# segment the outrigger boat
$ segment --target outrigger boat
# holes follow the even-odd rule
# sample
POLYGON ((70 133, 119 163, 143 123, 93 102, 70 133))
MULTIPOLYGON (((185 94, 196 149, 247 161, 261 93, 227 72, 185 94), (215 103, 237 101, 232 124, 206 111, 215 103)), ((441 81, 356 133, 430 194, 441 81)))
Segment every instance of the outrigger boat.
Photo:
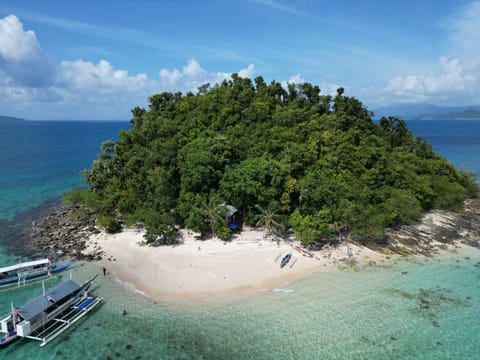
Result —
POLYGON ((88 291, 96 276, 81 286, 72 280, 65 280, 41 295, 31 300, 22 306, 17 308, 12 308, 12 312, 4 318, 0 320, 1 332, 6 334, 0 341, 0 346, 6 345, 20 338, 28 338, 40 341, 42 347, 62 333, 103 301, 103 299, 96 296, 89 296, 88 291))
POLYGON ((292 253, 290 252, 288 253, 283 257, 281 261, 280 266, 282 268, 289 262, 292 256, 292 253))
POLYGON ((66 262, 58 264, 52 264, 51 260, 47 258, 43 259, 25 262, 21 262, 17 264, 1 268, 0 269, 0 291, 4 288, 11 288, 15 285, 19 286, 27 284, 32 279, 46 278, 57 272, 63 271, 71 266, 71 262, 66 262))

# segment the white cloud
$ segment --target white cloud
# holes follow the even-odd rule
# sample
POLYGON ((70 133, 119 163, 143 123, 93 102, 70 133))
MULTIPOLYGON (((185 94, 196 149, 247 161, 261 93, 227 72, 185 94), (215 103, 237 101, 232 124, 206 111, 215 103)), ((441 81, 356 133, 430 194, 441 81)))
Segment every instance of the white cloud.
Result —
POLYGON ((377 95, 383 99, 394 98, 396 102, 429 102, 448 105, 473 104, 480 102, 480 47, 478 46, 480 30, 480 1, 472 1, 453 15, 444 23, 448 32, 448 47, 444 52, 450 56, 442 55, 436 63, 431 65, 429 73, 412 73, 405 75, 397 75, 389 80, 382 94, 377 95))
POLYGON ((351 96, 353 95, 348 93, 350 89, 348 86, 335 84, 336 83, 325 83, 320 85, 321 91, 322 89, 322 94, 327 95, 335 96, 337 95, 337 91, 339 88, 343 88, 347 96, 351 96))
POLYGON ((9 113, 28 118, 47 118, 66 118, 70 117, 87 119, 104 118, 128 118, 130 109, 137 105, 146 105, 146 100, 156 89, 155 84, 144 74, 129 75, 127 71, 114 69, 108 61, 103 60, 96 64, 82 60, 70 61, 64 61, 56 65, 51 58, 43 52, 34 32, 29 30, 25 31, 21 22, 16 16, 11 15, 0 19, 0 108, 9 109, 9 113))
POLYGON ((453 93, 456 96, 472 96, 480 89, 478 76, 473 72, 465 71, 459 58, 450 60, 442 56, 439 60, 441 67, 441 72, 427 75, 417 75, 397 76, 389 81, 385 91, 396 96, 400 100, 413 102, 441 100, 450 97, 453 93))
POLYGON ((177 83, 182 76, 182 74, 179 70, 175 69, 171 71, 166 69, 162 69, 159 74, 160 76, 161 81, 166 87, 170 88, 175 87, 177 83))
MULTIPOLYGON (((158 80, 150 80, 146 74, 129 74, 126 70, 116 69, 108 60, 102 60, 97 63, 83 60, 65 60, 56 64, 42 49, 33 31, 25 31, 21 22, 15 15, 0 19, 0 108, 10 109, 9 114, 32 119, 125 119, 130 117, 130 110, 136 106, 147 106, 148 99, 152 94, 164 91, 196 91, 199 86, 208 82, 213 85, 231 78, 231 74, 223 72, 209 72, 202 68, 197 60, 191 59, 179 70, 161 69, 158 80)), ((251 64, 237 72, 242 77, 251 77, 255 72, 255 66, 251 64)))
POLYGON ((160 70, 159 74, 161 86, 162 90, 169 91, 179 90, 179 87, 183 87, 185 83, 193 81, 196 82, 201 81, 198 79, 198 75, 204 75, 205 71, 201 67, 195 59, 191 59, 187 64, 181 71, 177 69, 169 70, 164 68, 160 70))
POLYGON ((301 76, 300 74, 296 74, 296 75, 291 76, 289 80, 281 82, 283 88, 284 86, 285 90, 287 88, 289 83, 292 84, 301 84, 305 83, 305 81, 301 76))
POLYGON ((0 107, 8 107, 17 111, 22 117, 31 118, 34 113, 34 119, 64 119, 68 118, 85 119, 129 119, 131 109, 137 105, 146 106, 146 102, 149 96, 155 92, 155 84, 149 80, 145 74, 129 75, 127 71, 121 70, 115 70, 109 62, 103 60, 96 64, 80 60, 74 61, 63 61, 60 65, 53 85, 43 87, 13 86, 0 86, 0 107))
POLYGON ((191 59, 188 63, 183 69, 183 74, 187 77, 193 79, 197 79, 202 78, 205 76, 206 72, 195 59, 191 59))
POLYGON ((160 78, 160 86, 163 91, 195 91, 198 86, 208 82, 209 77, 207 73, 195 59, 190 59, 187 63, 181 70, 176 69, 170 70, 164 68, 160 70, 159 74, 160 78))
MULTIPOLYGON (((196 92, 198 87, 206 83, 210 83, 212 86, 222 82, 223 80, 231 78, 231 73, 219 72, 214 72, 210 73, 201 67, 198 61, 191 59, 187 63, 182 69, 181 71, 177 69, 170 70, 165 68, 160 70, 159 74, 160 80, 160 86, 163 91, 189 91, 196 92)), ((255 68, 254 64, 249 64, 247 68, 241 69, 237 72, 240 77, 246 77, 251 78, 255 72, 255 68)))
POLYGON ((138 74, 131 77, 126 70, 114 70, 108 61, 102 60, 97 64, 80 60, 74 61, 63 61, 61 64, 61 74, 58 85, 73 90, 95 90, 96 92, 107 93, 129 92, 133 93, 144 89, 148 84, 148 77, 144 74, 138 74))
POLYGON ((121 119, 128 118, 131 109, 136 106, 145 106, 148 97, 155 92, 155 83, 149 80, 145 74, 130 75, 124 70, 115 70, 108 61, 102 60, 97 64, 80 60, 74 61, 62 61, 61 66, 61 71, 56 83, 49 91, 56 94, 59 99, 53 105, 65 108, 65 112, 71 113, 70 107, 81 113, 75 117, 84 118, 96 118, 101 117, 121 119))
POLYGON ((0 20, 0 80, 4 83, 31 86, 43 86, 52 82, 55 70, 53 62, 41 49, 34 32, 32 31, 25 31, 22 24, 15 15, 10 15, 0 20))
POLYGON ((254 64, 249 64, 248 67, 239 71, 238 70, 238 75, 243 78, 252 78, 255 72, 255 68, 254 64))
POLYGON ((27 57, 35 57, 42 53, 41 52, 35 33, 31 31, 24 31, 23 26, 15 15, 10 15, 0 20, 0 54, 5 60, 12 61, 17 61, 25 59, 27 57))

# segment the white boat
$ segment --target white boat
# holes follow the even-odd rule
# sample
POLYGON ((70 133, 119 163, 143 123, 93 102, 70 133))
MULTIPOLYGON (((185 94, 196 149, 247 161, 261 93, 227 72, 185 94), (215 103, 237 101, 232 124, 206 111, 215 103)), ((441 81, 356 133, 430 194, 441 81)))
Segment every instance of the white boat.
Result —
POLYGON ((88 295, 88 290, 96 277, 80 286, 72 280, 64 281, 18 308, 12 308, 12 312, 0 320, 0 331, 6 334, 0 342, 0 347, 3 343, 7 344, 19 338, 28 338, 40 341, 42 346, 45 345, 63 332, 95 307, 102 302, 103 298, 88 295))
POLYGON ((25 285, 30 279, 37 279, 41 277, 49 277, 51 274, 65 270, 71 266, 71 262, 66 262, 58 264, 52 264, 51 260, 47 258, 43 259, 25 262, 21 262, 17 264, 0 268, 0 288, 10 287, 13 285, 25 285))

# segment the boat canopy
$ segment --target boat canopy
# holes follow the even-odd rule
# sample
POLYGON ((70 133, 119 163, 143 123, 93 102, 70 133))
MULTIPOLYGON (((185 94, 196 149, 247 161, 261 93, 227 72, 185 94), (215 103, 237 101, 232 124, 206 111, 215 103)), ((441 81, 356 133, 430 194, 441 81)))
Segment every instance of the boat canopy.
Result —
POLYGON ((47 264, 51 263, 49 259, 40 259, 42 260, 38 260, 20 263, 13 265, 1 268, 0 269, 0 273, 10 272, 13 271, 34 266, 47 264))
POLYGON ((78 284, 71 280, 67 280, 49 290, 43 295, 37 297, 31 300, 17 310, 18 314, 25 320, 30 321, 34 319, 39 315, 47 310, 53 304, 76 292, 81 288, 78 284))

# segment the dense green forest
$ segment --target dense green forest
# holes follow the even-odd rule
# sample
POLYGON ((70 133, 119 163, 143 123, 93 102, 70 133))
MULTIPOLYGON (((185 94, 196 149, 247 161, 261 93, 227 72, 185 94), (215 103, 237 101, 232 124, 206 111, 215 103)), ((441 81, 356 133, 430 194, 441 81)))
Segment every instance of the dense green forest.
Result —
POLYGON ((149 98, 150 110, 137 107, 132 110, 131 130, 120 132, 118 142, 106 141, 98 158, 91 168, 83 172, 88 189, 73 191, 65 195, 66 202, 78 202, 96 210, 99 222, 112 232, 118 229, 120 220, 132 225, 141 221, 147 227, 147 241, 161 240, 166 243, 174 241, 177 227, 185 227, 205 234, 212 231, 221 238, 229 238, 230 230, 223 220, 224 204, 230 204, 240 211, 244 224, 291 227, 299 239, 306 244, 333 237, 340 231, 346 231, 360 241, 382 239, 385 228, 417 221, 425 210, 434 208, 459 209, 464 198, 476 195, 477 186, 473 175, 459 171, 443 157, 435 153, 429 143, 414 137, 402 120, 390 117, 374 122, 368 109, 357 98, 344 96, 342 87, 335 96, 321 95, 319 87, 308 83, 283 85, 274 81, 268 84, 259 76, 253 81, 233 73, 232 78, 212 87, 208 83, 198 88, 198 93, 158 93, 149 98))

